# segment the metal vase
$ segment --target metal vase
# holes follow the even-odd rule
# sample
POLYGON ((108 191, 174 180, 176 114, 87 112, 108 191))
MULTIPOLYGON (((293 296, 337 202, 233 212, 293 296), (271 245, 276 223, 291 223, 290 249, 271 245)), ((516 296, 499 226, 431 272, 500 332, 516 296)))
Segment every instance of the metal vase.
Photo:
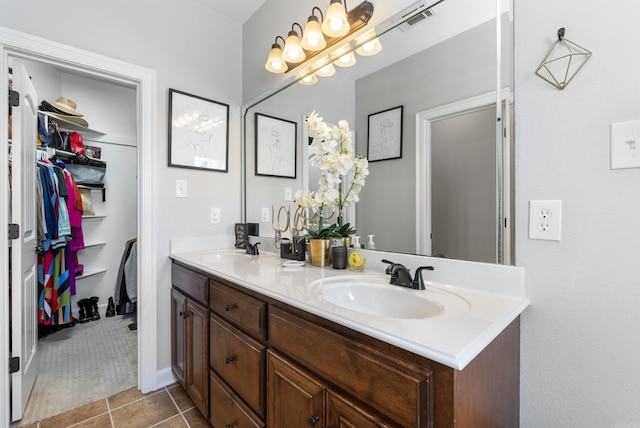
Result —
POLYGON ((309 241, 311 262, 312 265, 322 267, 331 265, 331 239, 310 239, 309 241))

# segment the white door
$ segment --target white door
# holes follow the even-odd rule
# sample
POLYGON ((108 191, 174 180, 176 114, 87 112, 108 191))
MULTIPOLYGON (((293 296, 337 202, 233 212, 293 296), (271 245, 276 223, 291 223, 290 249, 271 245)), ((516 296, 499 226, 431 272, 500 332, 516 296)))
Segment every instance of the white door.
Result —
POLYGON ((22 61, 11 57, 9 64, 13 71, 13 90, 19 93, 19 106, 13 108, 13 139, 11 222, 19 225, 20 237, 12 241, 11 312, 11 357, 19 357, 21 370, 11 375, 11 420, 15 421, 21 419, 38 372, 37 346, 38 342, 37 304, 38 300, 37 292, 38 288, 36 254, 37 236, 36 213, 36 167, 37 95, 22 61))

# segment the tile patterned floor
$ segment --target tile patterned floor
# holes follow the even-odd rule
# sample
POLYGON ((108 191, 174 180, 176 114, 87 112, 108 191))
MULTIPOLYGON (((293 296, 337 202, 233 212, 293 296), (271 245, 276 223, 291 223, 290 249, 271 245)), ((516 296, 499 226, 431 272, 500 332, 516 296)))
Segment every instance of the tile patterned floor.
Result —
POLYGON ((160 427, 164 428, 185 427, 199 428, 211 426, 198 410, 181 385, 175 384, 150 393, 142 394, 135 388, 120 393, 103 400, 98 401, 41 421, 24 426, 30 428, 61 428, 65 427, 84 428, 94 427, 99 428, 137 428, 160 427))

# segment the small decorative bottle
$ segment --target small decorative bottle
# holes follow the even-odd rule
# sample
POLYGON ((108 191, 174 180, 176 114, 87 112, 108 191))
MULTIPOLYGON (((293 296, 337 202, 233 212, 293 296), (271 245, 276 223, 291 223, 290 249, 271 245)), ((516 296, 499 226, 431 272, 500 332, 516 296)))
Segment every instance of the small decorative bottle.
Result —
POLYGON ((372 235, 368 235, 369 240, 366 246, 367 249, 370 250, 375 250, 375 243, 373 240, 373 239, 375 235, 371 234, 372 235))
POLYGON ((359 236, 353 236, 353 247, 349 249, 348 262, 349 269, 354 272, 363 272, 365 265, 365 256, 361 249, 361 245, 359 242, 359 236))

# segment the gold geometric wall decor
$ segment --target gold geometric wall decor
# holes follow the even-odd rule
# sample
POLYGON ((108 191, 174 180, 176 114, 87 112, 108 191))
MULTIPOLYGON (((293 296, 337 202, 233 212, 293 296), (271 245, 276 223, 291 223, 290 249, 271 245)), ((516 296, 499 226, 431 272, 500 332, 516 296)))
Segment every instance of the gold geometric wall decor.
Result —
POLYGON ((536 70, 536 74, 544 80, 562 90, 566 87, 591 56, 591 52, 580 46, 564 38, 565 28, 558 29, 558 39, 549 51, 536 70))

